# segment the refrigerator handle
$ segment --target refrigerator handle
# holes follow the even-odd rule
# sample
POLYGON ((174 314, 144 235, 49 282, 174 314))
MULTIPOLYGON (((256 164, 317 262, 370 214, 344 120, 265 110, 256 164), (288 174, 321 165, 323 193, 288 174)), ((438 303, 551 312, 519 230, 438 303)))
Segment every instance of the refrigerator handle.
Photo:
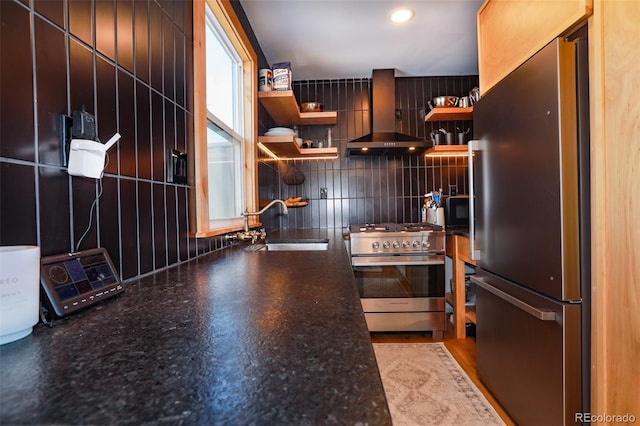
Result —
POLYGON ((473 155, 474 151, 481 151, 483 143, 479 140, 470 140, 468 143, 468 171, 469 175, 468 179, 469 183, 469 220, 470 248, 470 258, 473 260, 480 260, 480 251, 476 247, 475 220, 475 200, 474 177, 474 166, 473 155))
POLYGON ((484 279, 472 276, 471 281, 483 289, 511 304, 538 319, 544 321, 555 321, 556 317, 555 312, 545 309, 540 309, 530 305, 527 303, 493 286, 485 281, 484 279))

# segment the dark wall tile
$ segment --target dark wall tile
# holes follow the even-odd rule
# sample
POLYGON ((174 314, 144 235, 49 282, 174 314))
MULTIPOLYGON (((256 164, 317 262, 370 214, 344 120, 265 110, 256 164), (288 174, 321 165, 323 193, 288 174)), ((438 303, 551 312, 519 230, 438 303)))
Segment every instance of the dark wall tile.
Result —
POLYGON ((93 46, 93 17, 92 2, 88 1, 68 1, 69 15, 69 31, 79 39, 89 46, 93 46))
POLYGON ((185 133, 186 125, 186 112, 180 107, 176 107, 176 118, 175 122, 176 136, 175 145, 176 149, 182 152, 187 152, 186 137, 186 131, 185 133))
POLYGON ((153 161, 153 166, 152 175, 154 180, 164 181, 165 177, 164 172, 164 158, 165 154, 164 141, 164 103, 162 97, 152 90, 151 101, 151 120, 152 126, 151 141, 153 161))
POLYGON ((35 161, 34 130, 34 110, 33 69, 30 38, 30 24, 28 10, 14 2, 0 1, 0 44, 3 60, 0 60, 0 122, 0 156, 30 161, 35 161), (21 123, 18 127, 13 123, 21 123), (3 58, 11 58, 10 61, 3 58))
MULTIPOLYGON (((117 99, 116 82, 116 68, 109 62, 98 56, 96 58, 96 76, 97 108, 98 113, 96 118, 97 122, 99 139, 104 142, 108 140, 117 130, 117 110, 116 103, 117 99)), ((118 174, 118 149, 116 145, 108 151, 108 163, 105 169, 106 173, 118 174)))
POLYGON ((66 58, 58 53, 65 51, 65 34, 36 16, 35 21, 36 76, 38 99, 37 105, 38 117, 38 146, 40 163, 56 165, 62 165, 61 156, 61 148, 59 130, 59 115, 67 113, 67 75, 66 58))
POLYGON ((117 57, 118 65, 133 73, 134 71, 134 44, 133 21, 133 5, 132 0, 116 0, 116 35, 117 57))
POLYGON ((177 186, 177 213, 178 239, 179 261, 186 261, 189 257, 189 238, 188 201, 188 191, 186 187, 182 186, 177 186))
POLYGON ((161 10, 156 2, 149 2, 149 32, 150 42, 149 46, 150 64, 150 81, 152 85, 157 91, 162 92, 163 78, 163 31, 161 10))
POLYGON ((177 222, 177 210, 176 187, 172 185, 166 185, 166 214, 167 224, 166 222, 167 230, 167 252, 168 264, 174 264, 179 260, 178 249, 179 251, 178 242, 178 238, 179 230, 177 222))
POLYGON ((165 99, 164 114, 165 112, 164 124, 165 122, 164 137, 164 142, 165 150, 171 149, 175 149, 177 146, 176 142, 175 127, 175 105, 170 101, 165 99))
POLYGON ((34 7, 36 11, 44 16, 60 27, 65 29, 65 2, 62 0, 34 0, 34 7))
POLYGON ((83 108, 88 112, 95 115, 94 106, 94 85, 93 56, 91 51, 73 39, 69 39, 69 44, 70 56, 69 60, 70 72, 70 100, 71 110, 79 110, 83 108))
POLYGON ((138 177, 146 179, 151 179, 151 169, 152 165, 150 129, 151 129, 150 114, 150 91, 148 87, 140 82, 136 82, 136 141, 137 147, 138 177))
POLYGON ((122 257, 121 274, 124 279, 130 278, 138 275, 138 223, 137 188, 136 181, 129 179, 120 179, 120 204, 121 226, 121 237, 122 257))
POLYGON ((163 89, 164 95, 170 99, 175 100, 175 74, 174 70, 175 62, 174 33, 174 29, 169 17, 163 14, 162 24, 163 38, 163 80, 164 84, 163 89))
POLYGON ((148 83, 149 79, 149 16, 148 11, 149 5, 147 0, 134 0, 134 10, 135 22, 134 26, 135 38, 135 71, 136 77, 148 83))
MULTIPOLYGON (((92 212, 92 206, 97 197, 100 192, 99 186, 95 179, 84 178, 80 177, 72 177, 72 201, 73 239, 72 244, 75 251, 82 250, 98 246, 98 232, 97 215, 95 211, 92 212)), ((100 199, 101 202, 106 192, 103 192, 100 199)), ((103 216, 101 209, 101 216, 103 216)))
MULTIPOLYGON (((192 76, 194 72, 193 59, 192 39, 188 38, 186 39, 185 64, 185 76, 192 76)), ((186 92, 185 97, 185 107, 188 112, 193 113, 193 94, 194 90, 193 83, 193 79, 187 77, 185 87, 186 92)), ((268 114, 260 114, 259 112, 258 118, 259 122, 263 116, 268 116, 268 114)))
POLYGON ((167 246, 166 223, 165 198, 165 194, 164 185, 160 184, 153 184, 153 207, 154 239, 154 269, 160 269, 167 265, 167 246))
POLYGON ((187 49, 185 36, 180 32, 176 31, 175 34, 175 99, 177 104, 185 108, 185 92, 186 80, 185 50, 187 49))
POLYGON ((118 102, 119 132, 122 137, 119 143, 120 174, 123 175, 135 177, 137 165, 136 150, 135 107, 134 80, 126 71, 118 70, 118 102))
POLYGON ((74 250, 70 240, 70 219, 69 188, 70 184, 68 175, 63 171, 52 168, 44 167, 39 167, 39 198, 40 220, 40 239, 41 255, 46 256, 68 252, 74 250))
POLYGON ((152 211, 151 186, 150 182, 138 181, 138 204, 139 248, 139 261, 140 273, 144 274, 153 270, 153 230, 152 211))
POLYGON ((37 245, 38 241, 36 230, 36 211, 35 172, 34 167, 9 163, 0 163, 0 201, 1 208, 0 213, 0 245, 37 245))
POLYGON ((103 193, 99 200, 100 212, 100 246, 104 247, 108 252, 117 270, 122 278, 121 250, 120 247, 119 192, 119 185, 118 178, 106 176, 102 179, 103 183, 103 193))
POLYGON ((116 61, 116 52, 115 48, 116 44, 115 39, 115 7, 114 0, 95 0, 96 45, 96 49, 101 53, 113 61, 116 61))

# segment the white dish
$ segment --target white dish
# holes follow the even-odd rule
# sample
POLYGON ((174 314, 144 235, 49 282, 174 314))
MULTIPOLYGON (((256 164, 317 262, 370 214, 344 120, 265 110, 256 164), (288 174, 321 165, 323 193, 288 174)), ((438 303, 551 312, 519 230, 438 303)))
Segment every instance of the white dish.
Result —
POLYGON ((276 130, 269 130, 265 133, 268 134, 290 134, 292 135, 296 133, 292 131, 276 130))
POLYGON ((281 133, 294 134, 294 133, 293 129, 285 127, 276 127, 268 129, 266 133, 281 133))

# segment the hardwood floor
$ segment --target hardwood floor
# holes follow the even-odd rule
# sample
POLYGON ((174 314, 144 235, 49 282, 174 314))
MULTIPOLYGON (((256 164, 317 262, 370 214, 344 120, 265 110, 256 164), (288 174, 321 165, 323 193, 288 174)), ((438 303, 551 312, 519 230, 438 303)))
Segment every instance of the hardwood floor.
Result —
POLYGON ((494 408, 498 414, 508 426, 512 426, 516 424, 499 404, 483 384, 478 377, 476 367, 476 346, 475 339, 470 337, 463 339, 454 339, 453 331, 450 326, 442 340, 433 339, 430 332, 390 333, 371 333, 372 342, 377 343, 416 343, 443 342, 449 351, 458 362, 462 368, 494 408))

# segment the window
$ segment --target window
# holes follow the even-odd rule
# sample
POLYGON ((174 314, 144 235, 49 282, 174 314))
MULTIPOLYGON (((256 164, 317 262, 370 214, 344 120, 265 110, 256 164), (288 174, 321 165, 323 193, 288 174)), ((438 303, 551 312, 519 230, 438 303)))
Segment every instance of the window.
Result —
POLYGON ((219 224, 225 225, 242 214, 243 205, 242 197, 238 196, 244 192, 242 169, 243 152, 242 141, 242 111, 243 87, 241 83, 242 63, 238 54, 207 5, 206 10, 206 32, 205 41, 206 63, 207 150, 209 193, 209 219, 214 229, 219 224))
MULTIPOLYGON (((256 158, 256 90, 257 75, 256 56, 228 0, 194 0, 194 124, 195 162, 193 208, 197 215, 192 215, 196 237, 205 237, 241 229, 244 223, 242 213, 246 207, 250 211, 255 210, 257 197, 256 158)), ((258 223, 256 218, 250 224, 258 223)))

